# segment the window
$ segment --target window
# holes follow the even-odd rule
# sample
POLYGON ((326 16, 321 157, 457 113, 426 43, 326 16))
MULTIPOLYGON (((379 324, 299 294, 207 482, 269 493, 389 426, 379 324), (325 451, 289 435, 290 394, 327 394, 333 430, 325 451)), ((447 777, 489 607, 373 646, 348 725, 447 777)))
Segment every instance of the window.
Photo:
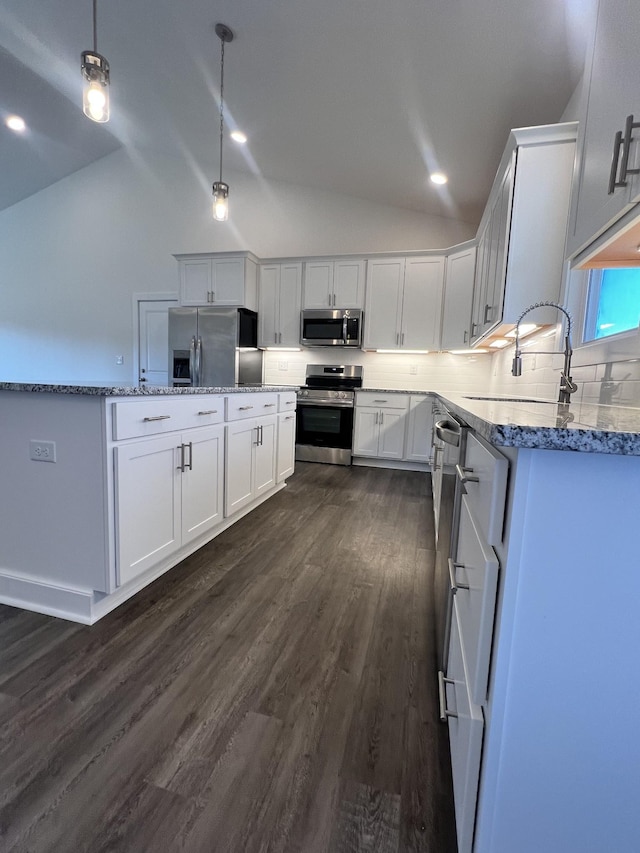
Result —
POLYGON ((640 268, 611 268, 600 270, 593 270, 590 275, 584 338, 585 341, 597 340, 631 330, 637 329, 640 323, 640 268))

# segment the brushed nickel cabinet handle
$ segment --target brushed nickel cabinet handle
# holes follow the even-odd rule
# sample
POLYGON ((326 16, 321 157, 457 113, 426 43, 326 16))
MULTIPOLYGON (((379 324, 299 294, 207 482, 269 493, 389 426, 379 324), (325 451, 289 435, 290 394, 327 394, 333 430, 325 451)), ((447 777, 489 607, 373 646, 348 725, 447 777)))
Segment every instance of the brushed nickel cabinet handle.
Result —
POLYGON ((283 420, 289 421, 287 420, 293 420, 295 416, 293 415, 288 415, 290 416, 286 416, 283 420))
POLYGON ((248 405, 246 406, 241 406, 239 407, 239 411, 245 411, 253 409, 253 405, 248 405))
POLYGON ((473 473, 473 468, 465 468, 456 463, 455 469, 460 482, 463 485, 467 483, 472 482, 479 483, 479 477, 475 476, 468 476, 473 473))
POLYGON ((470 585, 457 582, 455 575, 456 568, 464 568, 464 564, 454 562, 453 558, 448 558, 448 568, 450 580, 450 590, 453 595, 455 595, 459 589, 463 589, 468 590, 470 585))
POLYGON ((184 444, 183 447, 188 447, 189 449, 189 459, 188 463, 186 463, 190 471, 191 470, 193 469, 193 446, 192 442, 188 442, 185 446, 184 444))
POLYGON ((277 405, 274 403, 267 403, 269 404, 264 404, 264 407, 267 408, 271 407, 275 407, 277 405))
POLYGON ((218 410, 205 410, 203 411, 198 411, 198 416, 202 416, 215 414, 218 413, 218 410))
POLYGON ((178 464, 177 469, 184 473, 185 469, 185 456, 184 451, 186 445, 182 444, 177 447, 180 452, 180 464, 178 464))
POLYGON ((144 417, 142 422, 152 422, 159 421, 167 419, 170 419, 171 415, 162 415, 160 416, 144 417))
POLYGON ((618 131, 615 135, 614 140, 614 148, 612 158, 608 189, 608 193, 609 195, 613 194, 616 188, 627 185, 625 181, 617 182, 617 173, 620 156, 620 152, 622 144, 622 132, 618 131))
POLYGON ((449 711, 446 706, 446 695, 445 684, 456 684, 453 679, 446 678, 443 672, 439 670, 438 675, 439 707, 439 717, 441 722, 446 722, 447 717, 457 718, 458 716, 457 712, 449 711))

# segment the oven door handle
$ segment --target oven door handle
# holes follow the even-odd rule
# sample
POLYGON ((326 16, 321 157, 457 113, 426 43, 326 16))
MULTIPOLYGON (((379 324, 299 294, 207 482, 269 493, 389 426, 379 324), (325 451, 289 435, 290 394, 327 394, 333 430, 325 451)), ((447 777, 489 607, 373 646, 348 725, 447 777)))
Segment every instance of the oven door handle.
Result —
POLYGON ((353 408, 353 402, 341 400, 331 401, 319 401, 297 400, 297 408, 317 408, 321 407, 334 408, 353 408))

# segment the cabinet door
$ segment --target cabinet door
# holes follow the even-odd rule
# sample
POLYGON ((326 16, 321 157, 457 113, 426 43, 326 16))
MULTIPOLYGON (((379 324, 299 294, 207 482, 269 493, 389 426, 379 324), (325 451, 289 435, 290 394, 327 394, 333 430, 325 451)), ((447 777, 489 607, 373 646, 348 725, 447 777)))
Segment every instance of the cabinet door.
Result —
POLYGON ((173 435, 140 441, 114 448, 115 484, 116 544, 118 585, 125 584, 177 550, 181 543, 181 475, 177 465, 177 446, 181 443, 180 436, 173 435))
POLYGON ((281 268, 279 264, 260 265, 259 280, 259 310, 258 314, 259 328, 259 346, 273 346, 279 343, 278 336, 280 332, 279 323, 279 303, 281 268))
POLYGON ((182 543, 187 543, 219 524, 223 518, 224 426, 218 426, 207 429, 190 431, 182 435, 182 439, 185 444, 185 470, 182 476, 182 543))
POLYGON ((489 267, 485 304, 483 308, 482 327, 484 332, 501 320, 504 296, 511 204, 512 176, 512 169, 509 165, 504 176, 491 214, 491 233, 489 267))
POLYGON ((225 518, 241 509, 252 501, 254 490, 253 450, 257 440, 257 423, 255 418, 234 423, 226 427, 225 458, 225 518))
POLYGON ((428 258, 407 258, 406 263, 402 308, 401 345, 403 349, 418 350, 426 350, 439 349, 442 306, 442 298, 444 275, 444 257, 430 257, 428 258))
POLYGON ((395 409, 381 409, 379 415, 379 425, 378 458, 395 459, 399 460, 404 458, 405 442, 406 412, 395 409))
POLYGON ((489 254, 490 222, 486 222, 479 238, 477 251, 473 293, 472 312, 470 335, 472 341, 481 335, 483 316, 483 311, 486 300, 489 254))
POLYGON ((402 290, 404 279, 405 258, 394 258, 368 260, 367 272, 366 304, 364 322, 364 347, 370 349, 398 349, 400 345, 400 313, 402 305, 402 290))
POLYGON ((454 598, 447 676, 446 693, 446 704, 449 712, 448 721, 458 846, 458 853, 471 853, 479 782, 484 723, 481 707, 471 702, 467 688, 465 667, 461 642, 460 624, 456 602, 454 598))
POLYGON ((353 444, 353 455, 360 456, 375 457, 378 455, 379 421, 380 412, 379 408, 356 406, 355 411, 354 437, 353 444))
POLYGON ((278 344, 290 347, 298 347, 300 343, 300 321, 302 282, 302 263, 284 263, 281 265, 280 280, 279 305, 279 337, 278 344))
POLYGON ((451 255, 447 258, 445 280, 443 304, 443 315, 441 339, 441 349, 445 350, 469 346, 470 340, 469 334, 472 308, 473 290, 476 256, 476 248, 472 247, 451 255))
POLYGON ((283 413, 278 416, 277 454, 276 475, 276 482, 281 483, 289 476, 294 473, 295 463, 295 445, 296 415, 292 411, 291 413, 283 413))
POLYGON ((210 294, 213 288, 212 267, 212 262, 211 258, 180 261, 180 301, 182 305, 207 305, 210 301, 210 294))
POLYGON ((245 295, 244 278, 245 262, 244 258, 215 258, 213 264, 212 303, 218 305, 236 305, 241 306, 245 304, 245 295))
POLYGON ((305 262, 303 294, 303 307, 307 309, 316 309, 333 307, 333 287, 334 265, 333 261, 326 261, 322 262, 305 262))
MULTIPOLYGON (((638 191, 637 184, 631 188, 619 187, 609 196, 608 189, 616 131, 625 131, 626 116, 633 114, 635 122, 640 121, 640 90, 638 86, 637 53, 640 36, 640 5, 634 0, 601 0, 599 7, 585 130, 583 141, 574 230, 569 245, 572 254, 587 245, 630 206, 638 191)), ((634 131, 629 167, 638 167, 638 132, 634 131)))
POLYGON ((260 418, 257 424, 259 431, 259 442, 254 448, 254 493, 253 497, 257 497, 274 486, 276 481, 277 418, 277 415, 260 418))
POLYGON ((408 419, 406 451, 405 456, 406 460, 428 463, 430 459, 432 431, 432 410, 431 399, 426 396, 416 396, 412 395, 410 399, 410 405, 408 419))
POLYGON ((364 300, 364 261, 350 261, 345 260, 334 262, 334 295, 333 306, 339 308, 362 308, 364 300))

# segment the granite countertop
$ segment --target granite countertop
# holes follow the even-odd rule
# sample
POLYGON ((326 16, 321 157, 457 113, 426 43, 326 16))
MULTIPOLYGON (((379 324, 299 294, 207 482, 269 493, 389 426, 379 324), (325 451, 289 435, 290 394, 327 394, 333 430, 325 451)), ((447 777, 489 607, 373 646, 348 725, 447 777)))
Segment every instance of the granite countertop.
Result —
POLYGON ((509 398, 487 399, 474 399, 472 395, 451 395, 437 394, 448 409, 494 446, 577 451, 621 455, 640 455, 640 408, 602 405, 575 401, 565 406, 551 401, 509 398))
POLYGON ((207 394, 220 394, 258 392, 286 392, 297 391, 298 386, 243 385, 239 386, 201 387, 136 386, 73 385, 69 384, 24 383, 0 382, 0 391, 35 392, 74 395, 107 396, 157 396, 207 394))

